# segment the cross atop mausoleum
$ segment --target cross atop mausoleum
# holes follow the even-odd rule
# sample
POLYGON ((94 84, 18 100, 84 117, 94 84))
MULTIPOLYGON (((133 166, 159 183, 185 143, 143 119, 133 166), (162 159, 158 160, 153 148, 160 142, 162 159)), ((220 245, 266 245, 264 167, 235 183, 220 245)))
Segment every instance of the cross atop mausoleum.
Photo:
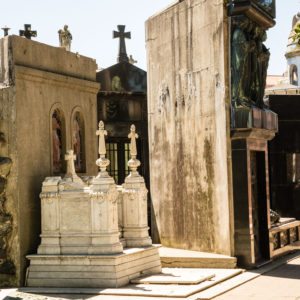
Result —
POLYGON ((37 35, 37 31, 32 31, 31 28, 31 24, 24 24, 24 30, 19 30, 19 35, 22 36, 23 36, 28 39, 31 39, 31 37, 36 37, 37 35))
POLYGON ((129 61, 126 50, 125 38, 131 39, 131 33, 129 32, 125 32, 125 25, 119 25, 117 26, 119 31, 113 31, 113 38, 119 38, 119 49, 118 62, 129 62, 129 61))

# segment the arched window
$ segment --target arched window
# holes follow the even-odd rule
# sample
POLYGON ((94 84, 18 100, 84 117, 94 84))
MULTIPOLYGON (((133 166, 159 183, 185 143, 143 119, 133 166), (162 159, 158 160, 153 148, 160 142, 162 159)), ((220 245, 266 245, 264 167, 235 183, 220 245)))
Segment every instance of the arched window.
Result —
POLYGON ((76 172, 78 172, 82 173, 86 172, 85 161, 85 137, 84 122, 83 115, 78 111, 77 111, 73 114, 72 119, 72 124, 71 122, 72 130, 72 147, 76 156, 75 167, 76 172))
POLYGON ((63 173, 64 171, 64 155, 66 151, 65 146, 65 121, 64 116, 61 110, 59 109, 55 109, 52 114, 51 116, 52 134, 52 172, 55 174, 63 173))
POLYGON ((293 85, 298 85, 298 75, 297 66, 295 65, 291 65, 290 68, 290 83, 293 85))

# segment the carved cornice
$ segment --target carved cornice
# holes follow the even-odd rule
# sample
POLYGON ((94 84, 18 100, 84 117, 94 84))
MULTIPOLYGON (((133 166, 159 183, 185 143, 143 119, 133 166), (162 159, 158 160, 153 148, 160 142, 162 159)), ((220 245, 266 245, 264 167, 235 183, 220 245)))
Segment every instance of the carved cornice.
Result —
POLYGON ((24 66, 16 65, 15 68, 15 74, 16 80, 20 79, 34 82, 45 83, 50 85, 54 85, 57 87, 63 87, 71 89, 90 93, 97 94, 100 88, 100 84, 99 83, 87 80, 75 78, 71 76, 67 76, 54 73, 46 71, 39 70, 24 66))
POLYGON ((263 28, 266 29, 273 27, 276 23, 272 16, 270 15, 253 1, 254 0, 243 0, 241 1, 237 1, 231 2, 228 6, 228 12, 229 16, 245 15, 263 28))

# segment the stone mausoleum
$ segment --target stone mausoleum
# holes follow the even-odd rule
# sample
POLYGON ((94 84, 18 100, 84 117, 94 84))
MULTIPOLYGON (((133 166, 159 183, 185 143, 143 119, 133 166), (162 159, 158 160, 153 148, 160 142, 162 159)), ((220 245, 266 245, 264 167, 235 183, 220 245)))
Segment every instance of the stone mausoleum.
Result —
POLYGON ((95 60, 72 53, 64 49, 47 45, 21 37, 12 35, 0 39, 0 122, 1 146, 0 150, 1 162, 0 235, 0 286, 18 286, 24 284, 25 272, 28 262, 25 256, 36 251, 39 241, 41 222, 40 201, 39 196, 43 180, 49 175, 58 176, 65 173, 66 169, 64 158, 67 149, 73 149, 77 157, 75 168, 78 173, 84 175, 91 175, 97 172, 95 161, 97 157, 97 147, 94 136, 97 125, 97 117, 96 110, 99 85, 96 81, 96 65, 95 60))
MULTIPOLYGON (((263 100, 270 52, 264 44, 267 30, 275 24, 275 0, 241 0, 219 1, 186 0, 175 3, 146 21, 146 39, 148 58, 148 112, 151 194, 159 239, 164 246, 219 253, 238 257, 238 263, 248 266, 257 266, 273 257, 275 250, 287 244, 277 239, 280 229, 275 232, 271 228, 268 150, 268 142, 273 139, 278 129, 277 115, 266 106, 263 100)), ((288 231, 283 234, 293 237, 290 241, 295 241, 293 232, 288 231)))

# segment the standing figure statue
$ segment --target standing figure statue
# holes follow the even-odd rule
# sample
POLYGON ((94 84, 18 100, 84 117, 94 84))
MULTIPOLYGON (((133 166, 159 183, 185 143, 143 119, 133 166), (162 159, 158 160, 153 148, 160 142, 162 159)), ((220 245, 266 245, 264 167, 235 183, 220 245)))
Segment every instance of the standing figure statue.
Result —
POLYGON ((259 84, 260 82, 259 88, 259 92, 258 96, 257 103, 256 103, 258 107, 263 108, 264 106, 264 100, 263 102, 266 84, 267 73, 269 62, 270 57, 270 53, 269 49, 265 46, 263 42, 266 41, 267 36, 265 31, 262 31, 257 47, 258 47, 258 66, 259 84))
POLYGON ((68 25, 64 25, 64 29, 61 29, 58 31, 59 35, 59 43, 60 47, 62 47, 66 49, 67 51, 71 51, 71 47, 72 35, 68 29, 68 25))
POLYGON ((247 20, 244 20, 238 24, 232 35, 231 54, 231 66, 232 70, 231 74, 232 90, 232 97, 235 107, 242 106, 251 106, 249 96, 246 92, 247 88, 247 84, 249 84, 249 55, 251 46, 246 36, 245 30, 248 25, 247 20))

